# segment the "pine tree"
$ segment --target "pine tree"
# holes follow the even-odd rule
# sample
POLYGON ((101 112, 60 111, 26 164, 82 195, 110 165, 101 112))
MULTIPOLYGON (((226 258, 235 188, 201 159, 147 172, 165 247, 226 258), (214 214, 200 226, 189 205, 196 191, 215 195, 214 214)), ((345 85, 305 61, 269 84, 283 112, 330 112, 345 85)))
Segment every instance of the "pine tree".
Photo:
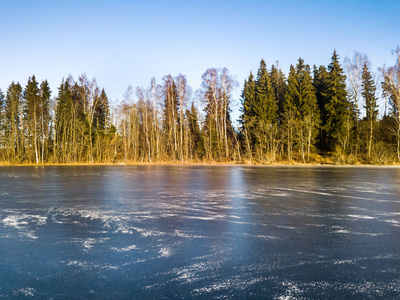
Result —
POLYGON ((373 136, 374 132, 373 130, 377 119, 378 113, 378 109, 376 93, 376 88, 370 72, 368 68, 367 62, 365 62, 363 67, 362 74, 362 89, 361 93, 364 99, 365 104, 364 107, 366 110, 366 120, 368 124, 369 128, 368 157, 371 157, 371 152, 373 136))
POLYGON ((328 67, 329 74, 326 95, 325 112, 326 110, 326 121, 325 128, 331 149, 337 149, 338 145, 341 145, 342 150, 346 151, 348 146, 351 132, 351 123, 350 125, 351 115, 349 103, 347 99, 346 84, 346 77, 339 62, 339 57, 335 51, 334 51, 331 62, 328 67))

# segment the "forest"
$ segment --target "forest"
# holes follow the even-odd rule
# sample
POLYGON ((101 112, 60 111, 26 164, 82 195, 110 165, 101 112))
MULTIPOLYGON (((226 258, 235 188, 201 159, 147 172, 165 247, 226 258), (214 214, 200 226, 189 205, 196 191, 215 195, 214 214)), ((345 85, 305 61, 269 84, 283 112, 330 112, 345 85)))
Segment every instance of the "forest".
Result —
POLYGON ((256 74, 250 73, 241 88, 239 125, 235 127, 231 114, 234 90, 240 86, 228 69, 207 69, 203 75, 200 88, 193 93, 186 76, 180 74, 175 77, 166 74, 159 85, 153 77, 148 88, 133 88, 129 86, 118 104, 111 106, 105 90, 99 87, 95 79, 89 79, 84 73, 76 80, 71 76, 63 80, 56 92, 52 91, 47 80, 39 82, 34 75, 30 77, 25 86, 13 81, 3 93, 0 89, 0 161, 4 164, 144 163, 149 162, 279 164, 313 163, 318 164, 399 164, 400 157, 400 52, 398 47, 394 66, 379 68, 375 75, 371 70, 371 64, 366 55, 355 52, 352 58, 346 57, 341 65, 338 53, 334 51, 329 66, 309 66, 300 57, 286 76, 277 63, 269 67, 262 59, 256 74), (384 103, 383 113, 379 114, 379 103, 384 103))

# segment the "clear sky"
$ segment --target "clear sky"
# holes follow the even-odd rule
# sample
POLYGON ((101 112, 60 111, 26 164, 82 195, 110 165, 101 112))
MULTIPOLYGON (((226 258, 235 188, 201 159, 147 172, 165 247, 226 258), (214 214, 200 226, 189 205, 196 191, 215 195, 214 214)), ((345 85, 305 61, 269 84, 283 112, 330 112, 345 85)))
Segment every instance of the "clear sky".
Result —
POLYGON ((181 73, 187 76, 194 91, 199 88, 202 74, 209 67, 227 67, 240 83, 234 96, 238 100, 243 83, 250 71, 256 72, 261 58, 266 60, 268 67, 278 59, 283 70, 287 75, 290 64, 295 64, 300 56, 309 64, 328 65, 334 48, 342 59, 356 50, 369 56, 374 70, 385 64, 393 66, 395 59, 390 51, 400 45, 400 1, 394 0, 371 1, 367 0, 311 1, 202 1, 182 0, 158 1, 124 1, 120 0, 106 1, 62 1, 0 0, 0 87, 4 92, 13 80, 25 85, 29 76, 35 74, 38 80, 48 79, 55 97, 62 79, 70 74, 76 79, 85 71, 89 78, 96 77, 99 86, 104 87, 111 101, 121 99, 128 85, 147 87, 154 75, 159 84, 163 75, 170 74, 175 76, 181 73))

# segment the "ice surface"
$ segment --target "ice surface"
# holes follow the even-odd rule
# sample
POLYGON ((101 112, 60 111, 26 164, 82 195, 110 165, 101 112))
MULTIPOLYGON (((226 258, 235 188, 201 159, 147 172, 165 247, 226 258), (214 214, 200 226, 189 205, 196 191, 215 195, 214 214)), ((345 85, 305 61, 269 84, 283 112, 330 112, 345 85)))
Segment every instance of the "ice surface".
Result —
POLYGON ((276 299, 309 299, 321 294, 331 298, 369 297, 390 299, 400 297, 400 249, 398 241, 400 222, 400 170, 395 168, 329 168, 321 167, 305 168, 228 166, 224 167, 168 166, 110 167, 93 167, 5 168, 0 175, 0 286, 0 298, 152 298, 262 298, 266 295, 276 299))

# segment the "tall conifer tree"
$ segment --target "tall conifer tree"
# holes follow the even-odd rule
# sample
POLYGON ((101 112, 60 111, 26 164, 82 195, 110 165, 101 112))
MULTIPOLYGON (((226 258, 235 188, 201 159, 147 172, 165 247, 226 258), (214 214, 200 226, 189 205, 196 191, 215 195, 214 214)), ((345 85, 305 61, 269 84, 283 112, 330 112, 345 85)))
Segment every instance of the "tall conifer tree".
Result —
POLYGON ((327 89, 326 93, 327 101, 325 105, 326 115, 326 122, 325 127, 328 138, 331 143, 330 148, 334 149, 341 144, 342 149, 346 150, 349 142, 350 128, 350 124, 348 123, 351 117, 349 103, 347 99, 346 84, 346 77, 339 62, 339 57, 335 50, 328 68, 329 73, 327 89))
MULTIPOLYGON (((1 135, 0 142, 0 147, 4 148, 5 146, 4 142, 5 142, 4 138, 5 138, 4 134, 5 128, 4 107, 5 101, 4 95, 1 89, 0 90, 0 137, 1 135)), ((4 155, 3 158, 4 160, 4 155)))
POLYGON ((203 155, 203 149, 201 141, 201 134, 199 124, 198 116, 198 112, 194 104, 194 102, 193 101, 190 110, 186 110, 186 118, 187 120, 190 137, 189 141, 190 145, 190 155, 192 158, 197 156, 200 157, 203 155))
POLYGON ((96 131, 99 132, 103 132, 108 128, 109 118, 109 101, 104 89, 102 89, 101 94, 100 93, 98 104, 95 109, 94 122, 94 126, 96 131))
POLYGON ((240 110, 242 113, 240 117, 239 121, 241 125, 241 131, 245 140, 247 152, 252 161, 252 147, 254 143, 255 139, 254 134, 254 129, 256 126, 256 117, 254 109, 256 98, 256 89, 253 72, 250 72, 249 78, 245 80, 244 85, 241 96, 241 102, 242 106, 240 110))
POLYGON ((265 61, 261 60, 259 69, 258 70, 256 83, 255 88, 256 92, 254 106, 254 112, 260 122, 267 124, 274 124, 277 122, 278 114, 278 109, 277 102, 275 98, 275 94, 271 84, 265 61))
POLYGON ((309 160, 311 148, 313 147, 315 138, 317 134, 317 129, 320 123, 319 114, 316 95, 314 86, 312 84, 312 79, 309 66, 304 64, 303 60, 299 58, 296 68, 292 67, 288 80, 286 99, 286 103, 287 109, 293 113, 295 125, 295 131, 296 143, 304 162, 306 159, 306 153, 309 160))
POLYGON ((282 71, 277 64, 276 66, 274 65, 271 66, 270 75, 271 85, 274 91, 275 97, 276 103, 277 101, 278 111, 279 121, 281 124, 284 111, 284 107, 286 88, 286 81, 284 73, 282 71))
MULTIPOLYGON (((24 92, 25 106, 26 104, 25 110, 26 128, 27 138, 29 142, 30 147, 34 147, 35 162, 39 163, 38 134, 40 97, 38 83, 34 75, 28 79, 28 82, 24 92)), ((30 150, 27 154, 30 156, 31 152, 30 150)))
POLYGON ((375 84, 373 80, 370 72, 368 68, 367 62, 365 62, 362 71, 362 89, 361 93, 364 99, 365 104, 364 107, 366 110, 366 120, 368 124, 369 129, 368 146, 368 157, 372 156, 371 155, 372 144, 374 131, 373 130, 377 119, 378 113, 378 109, 375 84))
POLYGON ((46 149, 48 145, 48 142, 50 138, 50 123, 51 119, 50 112, 50 102, 51 92, 50 87, 47 80, 41 82, 39 94, 40 94, 40 103, 39 112, 40 116, 39 125, 40 130, 41 150, 41 162, 43 163, 45 160, 45 153, 47 153, 46 149))
POLYGON ((164 82, 163 90, 164 96, 164 104, 163 121, 163 125, 167 150, 168 155, 174 160, 178 158, 178 125, 180 121, 178 112, 179 108, 179 104, 177 90, 175 82, 172 76, 168 75, 163 78, 164 82))
POLYGON ((255 112, 254 108, 255 104, 255 98, 256 94, 254 76, 251 71, 248 79, 245 80, 243 90, 241 96, 241 100, 242 106, 241 111, 242 113, 240 117, 239 121, 242 126, 243 130, 246 126, 250 126, 252 120, 255 116, 255 112))
POLYGON ((22 158, 23 146, 23 138, 21 133, 22 123, 22 104, 23 96, 21 84, 12 82, 7 91, 5 102, 5 109, 6 129, 5 131, 8 151, 7 152, 8 161, 15 162, 22 158))
POLYGON ((328 141, 326 129, 327 119, 326 103, 328 102, 327 93, 329 78, 329 73, 324 66, 320 66, 317 68, 314 64, 313 79, 313 84, 316 91, 316 96, 320 114, 321 123, 318 140, 320 150, 328 150, 328 141))
POLYGON ((259 145, 259 155, 261 160, 265 159, 264 155, 268 152, 269 156, 268 159, 274 160, 276 149, 276 139, 278 115, 278 107, 274 92, 266 65, 265 61, 262 58, 257 74, 257 79, 255 85, 255 99, 253 108, 254 110, 254 115, 256 119, 256 129, 257 141, 259 145))

